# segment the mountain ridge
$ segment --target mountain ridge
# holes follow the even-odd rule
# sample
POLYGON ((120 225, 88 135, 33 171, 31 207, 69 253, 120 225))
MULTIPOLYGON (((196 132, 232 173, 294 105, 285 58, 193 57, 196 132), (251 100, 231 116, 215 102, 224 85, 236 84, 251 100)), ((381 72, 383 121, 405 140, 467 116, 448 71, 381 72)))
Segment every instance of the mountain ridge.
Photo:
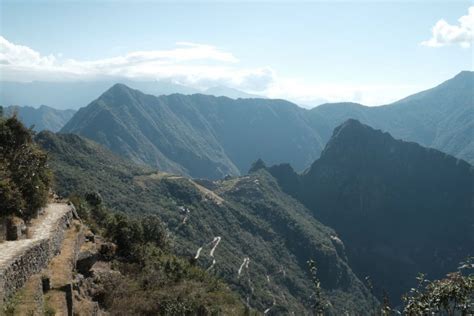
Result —
POLYGON ((40 105, 39 107, 23 106, 9 106, 4 108, 4 115, 7 116, 18 115, 18 118, 28 127, 33 127, 34 131, 50 130, 57 133, 72 117, 76 111, 72 110, 60 110, 44 105, 40 105))
POLYGON ((302 205, 280 190, 273 177, 263 170, 252 175, 215 181, 196 181, 176 175, 166 174, 147 169, 121 158, 99 144, 76 135, 42 132, 36 136, 36 140, 49 155, 51 166, 57 177, 56 188, 61 196, 78 195, 93 191, 101 193, 110 208, 138 217, 148 214, 158 215, 167 226, 177 254, 184 256, 227 282, 231 288, 239 293, 243 301, 249 300, 251 306, 261 311, 270 308, 275 313, 286 313, 307 314, 311 307, 312 285, 308 276, 306 260, 313 259, 317 261, 324 293, 333 305, 328 312, 338 315, 345 310, 354 310, 365 315, 376 302, 363 283, 355 276, 346 260, 343 244, 335 242, 330 236, 337 236, 334 231, 316 221, 302 205), (220 241, 212 258, 209 254, 210 243, 218 237, 220 241), (250 261, 248 266, 242 265, 247 257, 250 261))
POLYGON ((416 143, 396 140, 389 133, 374 129, 351 118, 337 127, 321 155, 305 172, 298 174, 288 165, 271 166, 266 168, 278 181, 281 188, 301 202, 323 223, 334 228, 345 242, 349 260, 359 277, 370 275, 378 291, 387 290, 393 300, 398 300, 405 289, 413 287, 416 274, 422 271, 436 278, 446 273, 469 255, 474 238, 473 222, 474 168, 467 162, 437 150, 423 147, 416 143))
POLYGON ((376 128, 389 132, 397 138, 418 143, 427 147, 432 147, 464 159, 472 163, 474 159, 474 108, 471 103, 474 89, 468 89, 474 82, 474 72, 464 72, 438 86, 389 105, 378 107, 368 107, 355 103, 325 104, 311 110, 305 110, 288 101, 268 99, 234 99, 197 94, 188 95, 176 94, 157 97, 139 92, 124 85, 115 85, 86 107, 81 109, 63 128, 62 132, 80 134, 105 145, 114 151, 137 162, 147 164, 168 171, 203 178, 221 178, 228 174, 233 175, 244 174, 258 157, 271 164, 289 163, 298 170, 304 170, 320 155, 334 128, 349 118, 357 119, 376 128))

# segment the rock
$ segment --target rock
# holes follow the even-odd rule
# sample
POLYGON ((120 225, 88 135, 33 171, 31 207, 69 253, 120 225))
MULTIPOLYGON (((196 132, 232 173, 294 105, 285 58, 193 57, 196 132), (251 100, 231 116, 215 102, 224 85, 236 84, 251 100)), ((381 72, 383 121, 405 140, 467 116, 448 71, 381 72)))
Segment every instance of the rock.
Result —
POLYGON ((7 218, 6 233, 7 240, 12 241, 19 240, 26 236, 27 227, 25 223, 21 218, 15 217, 7 218))
POLYGON ((90 231, 88 231, 85 235, 85 237, 84 235, 86 241, 89 242, 95 242, 95 235, 90 231))
POLYGON ((88 250, 89 251, 84 251, 79 253, 78 256, 76 263, 76 270, 80 273, 84 275, 90 275, 90 270, 95 263, 99 260, 99 254, 96 252, 88 250))
POLYGON ((72 202, 68 201, 68 204, 71 208, 73 216, 73 218, 80 221, 81 220, 79 216, 75 207, 72 202))

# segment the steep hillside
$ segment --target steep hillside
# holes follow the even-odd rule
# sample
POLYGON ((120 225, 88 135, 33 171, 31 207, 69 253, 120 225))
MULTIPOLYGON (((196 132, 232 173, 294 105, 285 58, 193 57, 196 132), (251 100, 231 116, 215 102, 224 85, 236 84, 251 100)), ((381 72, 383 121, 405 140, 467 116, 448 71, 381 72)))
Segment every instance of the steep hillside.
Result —
POLYGON ((298 175, 287 165, 275 166, 268 169, 278 180, 283 189, 297 198, 313 211, 314 216, 325 224, 334 228, 345 242, 349 260, 359 277, 368 275, 372 277, 378 291, 387 290, 393 300, 397 301, 406 289, 414 286, 414 280, 417 273, 426 272, 430 278, 439 277, 450 270, 455 270, 458 263, 472 253, 474 238, 474 168, 466 162, 432 149, 424 148, 417 144, 396 140, 386 133, 373 129, 354 120, 348 120, 336 129, 321 155, 304 174, 298 175))
POLYGON ((227 174, 235 174, 239 172, 226 155, 206 122, 192 106, 184 95, 174 95, 167 97, 158 98, 151 95, 146 95, 137 90, 133 90, 121 84, 115 85, 87 107, 80 110, 62 130, 62 132, 71 132, 82 135, 105 145, 113 151, 138 163, 145 163, 167 171, 189 174, 200 177, 217 177, 227 174), (174 106, 169 106, 169 102, 163 102, 168 98, 175 100, 174 106))
POLYGON ((4 116, 12 116, 15 112, 24 125, 28 127, 33 126, 35 131, 49 130, 55 132, 59 131, 72 117, 76 111, 74 110, 59 110, 43 105, 39 106, 41 107, 36 108, 28 106, 11 106, 4 108, 4 116))
POLYGON ((125 161, 91 142, 77 136, 47 133, 40 133, 37 137, 37 142, 50 153, 51 165, 57 176, 57 188, 62 195, 99 191, 112 209, 140 216, 151 213, 158 215, 167 226, 176 253, 188 257, 191 261, 223 279, 241 295, 243 301, 262 312, 269 308, 273 312, 302 314, 309 310, 313 291, 306 262, 313 258, 317 263, 324 293, 333 305, 329 310, 339 315, 346 310, 365 315, 376 303, 369 292, 348 266, 343 243, 333 230, 317 222, 301 204, 280 191, 274 179, 266 171, 258 171, 249 176, 217 181, 198 181, 163 173, 141 172, 141 168, 125 161))
POLYGON ((466 160, 470 163, 474 163, 474 72, 464 71, 453 78, 431 89, 413 95, 389 105, 377 107, 367 107, 357 104, 349 103, 326 104, 311 110, 309 114, 312 119, 313 127, 318 131, 325 142, 330 138, 333 129, 348 119, 353 118, 371 126, 387 131, 397 138, 409 141, 414 141, 424 146, 434 148, 466 160))
POLYGON ((320 155, 334 128, 349 118, 355 118, 366 124, 389 132, 399 139, 417 142, 425 146, 435 148, 474 163, 474 72, 463 72, 455 77, 434 88, 399 101, 393 104, 377 107, 368 107, 353 103, 325 104, 311 110, 306 110, 284 100, 256 99, 233 99, 203 95, 173 95, 156 97, 147 95, 123 85, 115 85, 86 107, 81 109, 61 131, 65 133, 75 133, 97 141, 117 153, 138 163, 147 164, 165 171, 198 177, 216 179, 229 174, 233 175, 244 174, 256 159, 261 158, 270 164, 289 163, 298 170, 304 170, 320 155))
POLYGON ((123 85, 117 84, 106 92, 98 99, 79 111, 60 132, 78 134, 97 141, 119 154, 140 163, 145 163, 166 171, 177 172, 197 177, 220 178, 227 174, 235 175, 246 172, 255 158, 260 156, 272 163, 289 162, 298 168, 304 169, 317 155, 319 146, 319 138, 308 125, 304 110, 286 101, 259 99, 242 99, 234 100, 227 98, 202 95, 175 95, 156 97, 133 90, 123 85))

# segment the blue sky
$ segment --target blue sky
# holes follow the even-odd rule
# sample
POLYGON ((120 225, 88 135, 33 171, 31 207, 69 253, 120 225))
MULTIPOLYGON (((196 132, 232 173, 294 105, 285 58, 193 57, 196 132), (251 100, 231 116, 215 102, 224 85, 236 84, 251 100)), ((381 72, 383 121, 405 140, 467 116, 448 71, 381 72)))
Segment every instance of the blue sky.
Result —
POLYGON ((302 103, 324 101, 354 101, 374 105, 393 101, 406 95, 435 85, 453 76, 462 70, 473 70, 472 25, 474 10, 472 1, 397 1, 301 2, 267 1, 256 4, 248 2, 208 2, 80 1, 1 1, 0 52, 0 74, 2 80, 96 80, 106 76, 134 78, 138 80, 167 79, 202 89, 220 84, 271 97, 287 98, 302 103))

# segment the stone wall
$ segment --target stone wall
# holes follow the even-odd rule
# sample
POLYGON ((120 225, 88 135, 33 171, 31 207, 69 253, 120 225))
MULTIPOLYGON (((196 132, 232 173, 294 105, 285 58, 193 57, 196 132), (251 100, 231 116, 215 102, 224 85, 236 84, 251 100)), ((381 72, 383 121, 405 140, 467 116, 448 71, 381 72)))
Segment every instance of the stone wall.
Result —
POLYGON ((21 252, 15 255, 12 259, 5 263, 0 268, 0 306, 27 282, 29 277, 39 272, 48 265, 50 259, 60 252, 61 244, 64 238, 65 231, 72 219, 72 210, 70 207, 59 219, 48 228, 50 232, 40 235, 45 238, 38 239, 17 241, 18 245, 25 245, 21 252))

